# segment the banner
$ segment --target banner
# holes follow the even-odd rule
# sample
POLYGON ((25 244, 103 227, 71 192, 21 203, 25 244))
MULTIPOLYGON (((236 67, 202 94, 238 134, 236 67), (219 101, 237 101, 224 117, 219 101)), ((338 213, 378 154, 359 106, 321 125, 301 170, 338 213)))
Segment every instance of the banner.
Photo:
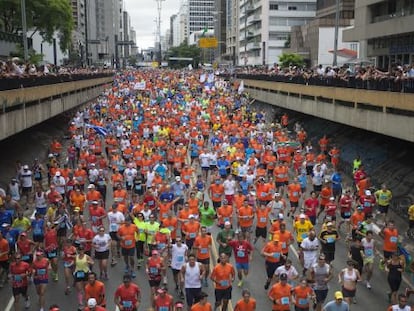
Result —
POLYGON ((213 37, 203 37, 199 39, 199 47, 202 48, 217 48, 218 44, 217 38, 213 37))
POLYGON ((144 81, 139 82, 135 83, 134 88, 136 90, 145 90, 146 88, 146 82, 144 81))

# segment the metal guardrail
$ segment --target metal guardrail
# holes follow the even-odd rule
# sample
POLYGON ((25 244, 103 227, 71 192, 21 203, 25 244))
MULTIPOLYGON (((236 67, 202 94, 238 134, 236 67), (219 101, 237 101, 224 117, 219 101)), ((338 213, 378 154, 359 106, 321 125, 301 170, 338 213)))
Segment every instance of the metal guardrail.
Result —
POLYGON ((67 82, 71 82, 85 80, 107 77, 113 76, 113 73, 96 73, 94 74, 76 74, 60 75, 54 76, 54 75, 27 77, 19 78, 15 77, 11 78, 4 78, 0 79, 0 91, 11 90, 15 89, 32 87, 48 85, 67 82))
POLYGON ((320 77, 311 77, 306 79, 302 76, 287 76, 279 75, 257 74, 238 74, 235 76, 239 79, 246 79, 266 81, 288 83, 329 87, 336 87, 371 90, 395 92, 410 93, 414 93, 414 78, 402 79, 396 81, 394 78, 384 78, 376 80, 372 79, 364 80, 353 77, 351 77, 347 80, 336 78, 320 77))

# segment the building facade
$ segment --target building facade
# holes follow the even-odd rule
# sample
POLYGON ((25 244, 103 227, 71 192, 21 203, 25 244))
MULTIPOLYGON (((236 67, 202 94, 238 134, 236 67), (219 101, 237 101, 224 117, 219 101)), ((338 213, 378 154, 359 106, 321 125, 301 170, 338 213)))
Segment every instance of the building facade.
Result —
POLYGON ((402 64, 400 65, 414 63, 414 1, 410 0, 355 0, 355 19, 354 26, 350 29, 344 31, 344 41, 358 41, 360 45, 360 58, 372 60, 380 68, 387 69, 395 63, 402 64))

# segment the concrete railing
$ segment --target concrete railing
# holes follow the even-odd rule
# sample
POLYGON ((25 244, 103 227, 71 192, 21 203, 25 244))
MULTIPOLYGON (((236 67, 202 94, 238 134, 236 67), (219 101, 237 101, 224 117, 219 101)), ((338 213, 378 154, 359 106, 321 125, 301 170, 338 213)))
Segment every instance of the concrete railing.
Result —
POLYGON ((243 79, 245 89, 256 100, 271 104, 283 108, 292 110, 344 124, 408 141, 414 142, 414 94, 365 90, 335 87, 327 87, 274 82, 248 79, 243 79))
POLYGON ((45 86, 41 86, 3 91, 0 91, 0 140, 4 139, 62 113, 75 108, 97 97, 103 91, 104 87, 113 81, 113 77, 102 77, 94 79, 60 83, 45 86))

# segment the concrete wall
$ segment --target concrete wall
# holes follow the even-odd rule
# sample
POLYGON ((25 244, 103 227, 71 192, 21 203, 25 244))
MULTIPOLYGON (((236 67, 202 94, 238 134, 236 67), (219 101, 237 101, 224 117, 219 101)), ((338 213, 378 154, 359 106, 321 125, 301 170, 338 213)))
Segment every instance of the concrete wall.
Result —
POLYGON ((410 116, 390 113, 385 110, 381 111, 377 111, 366 109, 356 104, 351 107, 344 106, 335 100, 329 103, 318 100, 318 96, 313 99, 300 95, 290 96, 290 93, 277 93, 266 90, 248 87, 245 82, 245 88, 250 95, 257 100, 280 107, 292 110, 344 124, 408 141, 414 142, 414 118, 410 116))
MULTIPOLYGON (((5 110, 0 115, 0 140, 4 139, 42 122, 48 119, 85 103, 97 97, 103 90, 105 85, 105 84, 100 82, 100 84, 89 86, 86 88, 70 91, 67 93, 61 93, 51 94, 52 97, 39 99, 34 101, 22 101, 21 98, 8 98, 14 105, 19 104, 20 109, 10 110, 11 111, 5 110)), ((40 88, 44 88, 46 94, 46 89, 51 87, 49 86, 43 86, 45 87, 37 87, 37 92, 41 92, 40 88)), ((3 100, 3 108, 8 107, 3 100)), ((90 84, 92 82, 88 80, 83 82, 90 84)), ((68 84, 76 82, 71 82, 62 84, 68 84)), ((28 92, 32 88, 27 88, 28 92)))

